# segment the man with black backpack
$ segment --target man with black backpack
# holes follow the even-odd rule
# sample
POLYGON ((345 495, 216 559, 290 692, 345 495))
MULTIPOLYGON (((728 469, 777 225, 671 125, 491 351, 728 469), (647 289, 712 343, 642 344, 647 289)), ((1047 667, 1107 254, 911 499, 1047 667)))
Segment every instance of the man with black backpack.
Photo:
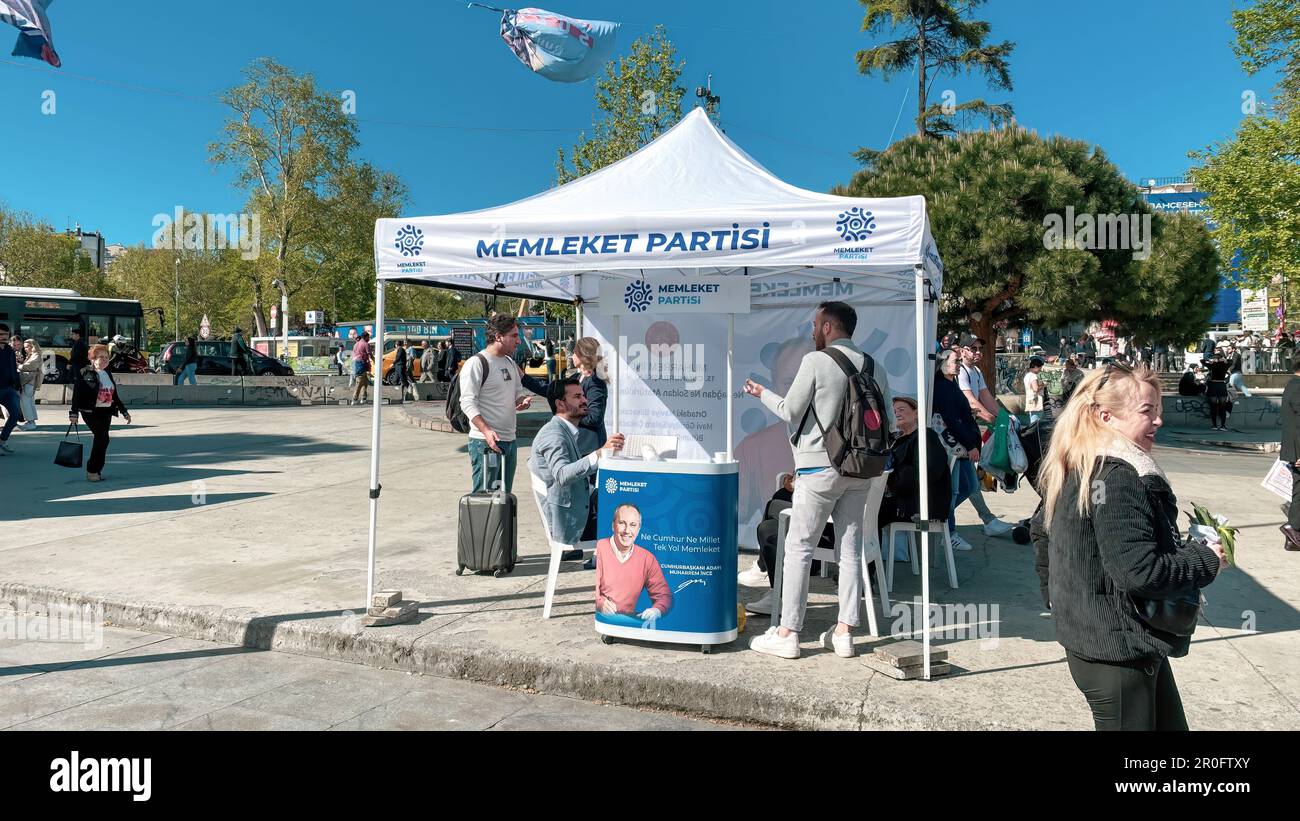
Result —
POLYGON ((820 645, 847 659, 855 655, 850 630, 858 625, 864 586, 860 558, 864 542, 863 521, 876 522, 877 510, 865 511, 871 481, 880 482, 895 423, 885 371, 851 341, 857 322, 855 309, 842 302, 823 302, 816 310, 813 322, 814 352, 805 355, 785 398, 748 379, 743 390, 789 424, 797 474, 785 547, 780 625, 751 640, 750 649, 790 660, 800 656, 799 633, 803 627, 808 591, 808 570, 827 519, 833 519, 839 545, 839 623, 821 635, 820 645))
POLYGON ((446 413, 453 428, 469 435, 468 448, 471 460, 473 491, 492 490, 494 478, 488 464, 489 450, 503 460, 503 487, 508 493, 512 488, 517 456, 516 437, 516 412, 528 409, 532 400, 522 382, 522 374, 512 357, 520 342, 519 330, 514 316, 499 313, 488 319, 486 331, 489 342, 485 349, 467 360, 449 394, 446 413))

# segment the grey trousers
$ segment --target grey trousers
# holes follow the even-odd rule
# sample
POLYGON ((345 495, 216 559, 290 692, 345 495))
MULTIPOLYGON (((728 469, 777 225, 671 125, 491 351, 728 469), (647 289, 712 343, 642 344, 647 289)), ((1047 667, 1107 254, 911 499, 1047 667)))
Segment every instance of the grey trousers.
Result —
POLYGON ((870 481, 884 481, 842 477, 833 467, 818 472, 799 475, 795 482, 782 571, 781 626, 796 633, 802 630, 807 602, 811 560, 828 519, 834 517, 839 549, 839 621, 851 626, 859 626, 863 587, 861 557, 864 541, 863 522, 870 481))

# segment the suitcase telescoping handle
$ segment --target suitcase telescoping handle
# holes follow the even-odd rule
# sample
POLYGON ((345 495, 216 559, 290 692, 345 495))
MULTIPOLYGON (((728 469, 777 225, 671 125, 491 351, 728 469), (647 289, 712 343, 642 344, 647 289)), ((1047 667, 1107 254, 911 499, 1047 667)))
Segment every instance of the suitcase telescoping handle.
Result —
POLYGON ((487 464, 490 476, 492 469, 497 468, 497 474, 494 486, 493 481, 490 477, 488 483, 488 489, 491 490, 495 489, 497 495, 501 495, 504 491, 504 454, 501 454, 489 448, 486 453, 487 459, 487 464))

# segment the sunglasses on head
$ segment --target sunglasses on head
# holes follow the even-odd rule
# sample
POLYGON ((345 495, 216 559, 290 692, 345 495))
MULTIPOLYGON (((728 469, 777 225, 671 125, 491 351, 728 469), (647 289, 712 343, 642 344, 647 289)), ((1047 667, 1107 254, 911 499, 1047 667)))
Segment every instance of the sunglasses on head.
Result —
POLYGON ((1116 370, 1129 374, 1133 373, 1132 368, 1122 364, 1113 362, 1107 364, 1104 370, 1102 379, 1099 382, 1097 390, 1100 391, 1105 385, 1109 379, 1112 372, 1116 370))

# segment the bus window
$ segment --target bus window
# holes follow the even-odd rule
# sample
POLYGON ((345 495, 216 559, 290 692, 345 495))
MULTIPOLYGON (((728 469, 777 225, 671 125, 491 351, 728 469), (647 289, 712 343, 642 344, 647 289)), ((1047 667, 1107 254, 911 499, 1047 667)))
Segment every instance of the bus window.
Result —
POLYGON ((139 340, 139 333, 140 319, 136 317, 116 316, 113 319, 114 326, 113 333, 115 335, 119 334, 127 338, 133 344, 138 344, 139 340))
POLYGON ((103 315, 91 315, 86 317, 87 333, 88 342, 95 345, 102 338, 111 336, 110 329, 110 317, 103 315))
POLYGON ((28 319, 19 324, 19 330, 23 338, 35 338, 41 347, 60 348, 70 348, 72 343, 71 330, 80 326, 76 321, 28 319))

